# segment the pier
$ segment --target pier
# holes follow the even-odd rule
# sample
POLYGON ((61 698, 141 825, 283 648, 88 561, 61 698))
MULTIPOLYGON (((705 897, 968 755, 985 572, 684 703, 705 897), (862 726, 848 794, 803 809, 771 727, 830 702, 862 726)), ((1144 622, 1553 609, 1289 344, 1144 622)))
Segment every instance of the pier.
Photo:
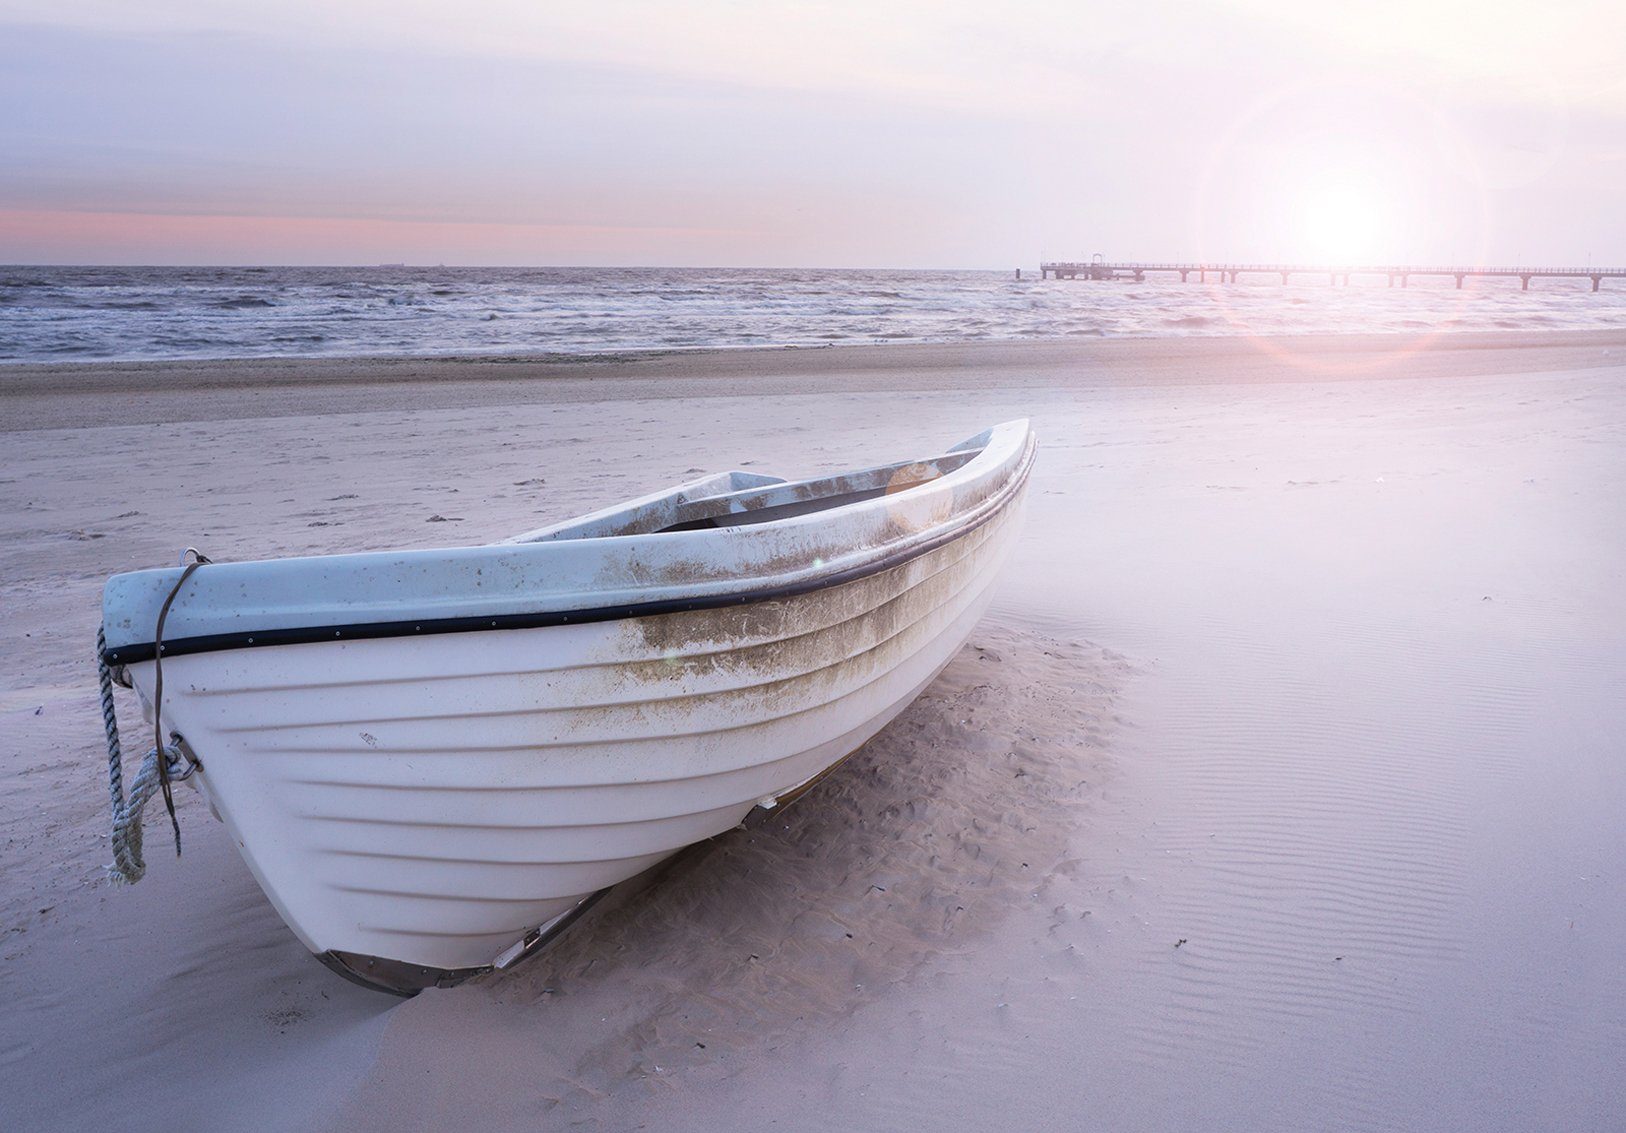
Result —
POLYGON ((1410 277, 1454 278, 1459 290, 1468 278, 1519 278, 1523 290, 1528 290, 1532 279, 1547 278, 1590 279, 1593 293, 1600 290, 1603 279, 1626 279, 1626 267, 1603 268, 1587 267, 1533 267, 1381 265, 1377 266, 1176 262, 1162 263, 1110 262, 1097 257, 1088 262, 1041 262, 1041 278, 1106 280, 1127 278, 1142 282, 1149 273, 1177 273, 1184 283, 1194 275, 1200 283, 1215 275, 1221 283, 1234 283, 1243 275, 1277 276, 1284 285, 1294 276, 1326 277, 1332 285, 1348 285, 1351 276, 1386 277, 1388 286, 1406 287, 1410 277))

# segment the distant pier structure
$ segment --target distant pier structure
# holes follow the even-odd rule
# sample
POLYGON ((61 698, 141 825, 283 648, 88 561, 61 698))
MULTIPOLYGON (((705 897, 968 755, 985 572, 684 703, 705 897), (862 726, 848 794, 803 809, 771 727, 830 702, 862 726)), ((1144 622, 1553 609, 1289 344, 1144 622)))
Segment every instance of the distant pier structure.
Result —
POLYGON ((1519 278, 1523 289, 1528 291, 1532 278, 1565 278, 1590 279, 1594 293, 1600 290, 1603 279, 1626 279, 1626 267, 1526 267, 1464 266, 1249 264, 1206 262, 1109 262, 1098 256, 1087 262, 1041 262, 1041 278, 1106 280, 1123 279, 1144 280, 1149 273, 1178 273, 1183 283, 1195 275, 1200 283, 1212 276, 1225 283, 1234 283, 1243 275, 1277 276, 1284 285, 1294 276, 1324 277, 1334 285, 1348 285, 1351 276, 1386 277, 1388 286, 1406 287, 1410 277, 1454 277, 1458 290, 1468 278, 1519 278))

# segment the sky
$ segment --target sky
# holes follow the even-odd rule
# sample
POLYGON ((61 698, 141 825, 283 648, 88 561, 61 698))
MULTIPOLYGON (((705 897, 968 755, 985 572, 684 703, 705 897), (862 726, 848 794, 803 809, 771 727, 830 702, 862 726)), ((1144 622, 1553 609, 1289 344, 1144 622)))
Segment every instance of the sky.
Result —
POLYGON ((1626 4, 1607 2, 1208 0, 815 3, 774 0, 680 3, 631 0, 259 0, 0 0, 0 263, 381 263, 1007 268, 1073 258, 1274 262, 1626 264, 1626 4))

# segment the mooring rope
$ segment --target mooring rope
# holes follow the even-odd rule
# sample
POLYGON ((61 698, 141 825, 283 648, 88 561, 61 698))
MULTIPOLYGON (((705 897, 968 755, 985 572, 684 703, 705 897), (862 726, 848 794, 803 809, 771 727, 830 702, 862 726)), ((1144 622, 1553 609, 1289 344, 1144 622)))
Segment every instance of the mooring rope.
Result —
POLYGON ((162 629, 173 602, 192 573, 210 560, 188 547, 194 560, 184 570, 162 605, 155 630, 153 719, 155 728, 155 745, 146 753, 126 792, 111 669, 106 660, 105 626, 98 629, 97 658, 102 712, 108 747, 109 773, 108 781, 112 815, 111 843, 115 862, 108 869, 115 881, 134 884, 144 876, 142 813, 153 794, 162 792, 172 825, 177 857, 181 852, 180 831, 170 784, 188 778, 198 764, 189 760, 176 733, 167 744, 163 737, 162 712, 162 629))

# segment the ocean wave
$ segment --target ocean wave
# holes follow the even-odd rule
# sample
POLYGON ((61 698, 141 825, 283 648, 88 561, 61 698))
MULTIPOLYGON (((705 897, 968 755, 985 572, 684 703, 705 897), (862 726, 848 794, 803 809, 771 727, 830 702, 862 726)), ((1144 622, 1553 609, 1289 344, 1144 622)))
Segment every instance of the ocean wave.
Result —
POLYGON ((1626 286, 1598 293, 1532 292, 1491 284, 1466 295, 1453 289, 1252 285, 1217 288, 1156 277, 1129 286, 1012 278, 1008 272, 910 272, 737 269, 0 268, 0 356, 11 362, 55 358, 148 358, 369 354, 590 353, 672 348, 883 342, 935 342, 1192 334, 1390 332, 1626 326, 1626 286))

